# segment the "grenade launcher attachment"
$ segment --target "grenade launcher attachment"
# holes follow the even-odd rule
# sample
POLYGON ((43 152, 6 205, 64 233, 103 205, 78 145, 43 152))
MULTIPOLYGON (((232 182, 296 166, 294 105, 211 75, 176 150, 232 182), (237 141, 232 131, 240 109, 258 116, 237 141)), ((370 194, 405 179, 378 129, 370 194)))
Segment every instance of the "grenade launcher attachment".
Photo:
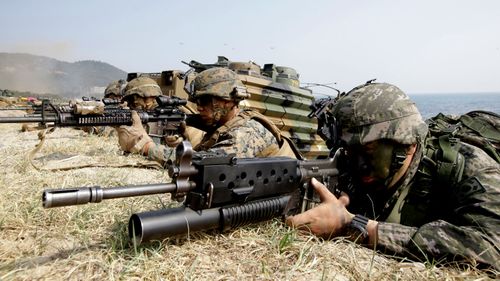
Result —
POLYGON ((176 159, 169 164, 169 175, 173 179, 171 183, 128 186, 109 188, 102 188, 98 186, 67 189, 55 189, 45 190, 42 196, 43 206, 47 208, 100 202, 106 199, 167 193, 171 194, 173 199, 184 200, 181 207, 164 209, 134 214, 130 217, 128 228, 129 236, 138 243, 201 231, 215 229, 222 231, 250 223, 263 221, 282 216, 295 214, 303 211, 315 204, 313 188, 309 186, 309 181, 313 176, 324 183, 331 191, 335 191, 337 175, 337 155, 322 160, 299 160, 285 157, 265 158, 236 158, 232 155, 225 155, 210 153, 194 153, 190 143, 184 142, 176 147, 176 159))

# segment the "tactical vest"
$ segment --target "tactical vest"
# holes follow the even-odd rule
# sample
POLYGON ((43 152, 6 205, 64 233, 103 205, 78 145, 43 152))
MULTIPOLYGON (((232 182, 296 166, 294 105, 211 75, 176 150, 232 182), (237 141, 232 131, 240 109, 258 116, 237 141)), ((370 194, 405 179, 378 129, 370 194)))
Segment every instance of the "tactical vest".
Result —
POLYGON ((484 188, 475 177, 462 180, 465 158, 459 151, 461 145, 467 143, 482 149, 500 164, 500 116, 492 112, 478 111, 473 111, 456 118, 440 114, 426 121, 429 127, 429 135, 425 141, 422 159, 413 183, 403 190, 386 221, 408 225, 417 226, 436 219, 438 215, 442 216, 444 211, 452 210, 454 206, 444 206, 448 204, 456 204, 465 198, 477 192, 483 192, 484 188))
POLYGON ((201 151, 210 149, 214 145, 216 144, 220 136, 231 129, 244 126, 250 120, 254 120, 258 122, 271 132, 278 142, 279 149, 274 149, 270 151, 264 151, 262 155, 258 155, 257 157, 285 156, 299 159, 303 159, 298 149, 292 141, 281 133, 281 131, 277 128, 275 124, 270 121, 263 115, 253 110, 242 110, 239 114, 210 134, 206 133, 203 139, 194 149, 196 151, 201 151))

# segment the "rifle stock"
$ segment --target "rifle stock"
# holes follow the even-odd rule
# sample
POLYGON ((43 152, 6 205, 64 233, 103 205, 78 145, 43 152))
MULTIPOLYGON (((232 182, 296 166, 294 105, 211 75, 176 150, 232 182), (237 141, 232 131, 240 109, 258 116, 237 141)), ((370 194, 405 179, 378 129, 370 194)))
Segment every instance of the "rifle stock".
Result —
POLYGON ((184 199, 183 207, 133 214, 129 219, 129 237, 139 243, 199 231, 213 229, 224 230, 250 223, 262 221, 276 217, 298 213, 307 209, 309 204, 315 200, 313 192, 308 183, 312 176, 325 183, 331 191, 335 190, 338 173, 336 156, 321 160, 300 160, 282 157, 268 158, 236 158, 231 155, 225 155, 209 153, 194 153, 189 142, 183 142, 176 149, 176 159, 169 165, 169 174, 173 180, 171 183, 128 186, 110 188, 88 187, 73 189, 50 189, 43 192, 42 199, 44 208, 83 204, 92 202, 97 203, 105 199, 168 193, 172 194, 172 198, 184 199))

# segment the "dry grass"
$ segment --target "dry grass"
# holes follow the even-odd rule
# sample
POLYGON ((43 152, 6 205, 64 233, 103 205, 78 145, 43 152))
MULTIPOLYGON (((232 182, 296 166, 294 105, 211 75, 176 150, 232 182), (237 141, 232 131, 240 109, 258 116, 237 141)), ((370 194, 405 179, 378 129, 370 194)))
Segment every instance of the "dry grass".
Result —
MULTIPOLYGON (((192 234, 189 238, 170 239, 141 246, 136 248, 130 244, 126 232, 126 224, 131 213, 161 208, 162 204, 172 205, 168 195, 109 200, 101 203, 52 209, 42 209, 41 194, 45 188, 64 188, 93 185, 112 186, 131 184, 165 182, 169 180, 166 171, 134 168, 87 168, 65 171, 37 171, 28 164, 26 156, 38 142, 37 132, 19 133, 20 125, 0 124, 0 176, 0 280, 113 280, 117 279, 128 280, 362 280, 366 279, 381 280, 453 280, 457 279, 478 280, 489 279, 486 274, 472 267, 461 269, 451 266, 437 266, 427 263, 404 262, 376 254, 372 251, 342 240, 322 241, 312 236, 300 234, 286 227, 278 220, 253 225, 222 233, 213 232, 192 234)), ((50 164, 69 165, 60 160, 73 157, 71 164, 91 163, 98 161, 111 164, 122 163, 132 163, 143 159, 138 156, 122 156, 115 137, 105 138, 87 135, 81 131, 70 129, 58 129, 48 136, 45 145, 35 158, 37 163, 46 166, 50 164)))

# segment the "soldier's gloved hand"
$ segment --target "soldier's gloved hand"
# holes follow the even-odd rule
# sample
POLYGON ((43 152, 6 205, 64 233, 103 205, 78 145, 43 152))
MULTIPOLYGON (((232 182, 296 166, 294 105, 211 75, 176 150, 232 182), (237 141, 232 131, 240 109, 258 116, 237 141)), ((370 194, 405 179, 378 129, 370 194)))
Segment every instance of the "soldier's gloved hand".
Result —
POLYGON ((117 130, 119 142, 120 147, 123 151, 128 152, 144 154, 146 147, 154 141, 149 136, 143 127, 139 116, 136 111, 132 111, 132 119, 133 123, 132 126, 120 126, 117 130))
POLYGON ((167 145, 167 146, 171 147, 175 147, 179 144, 185 139, 177 134, 174 135, 168 136, 165 137, 165 141, 167 145))
POLYGON ((205 132, 199 129, 192 127, 188 126, 185 131, 183 135, 185 140, 189 141, 192 145, 194 147, 196 147, 202 140, 204 136, 205 132))
POLYGON ((175 147, 179 144, 184 140, 184 134, 186 130, 186 124, 183 120, 183 122, 181 122, 178 128, 178 134, 176 134, 168 136, 165 137, 165 141, 168 147, 175 147))

